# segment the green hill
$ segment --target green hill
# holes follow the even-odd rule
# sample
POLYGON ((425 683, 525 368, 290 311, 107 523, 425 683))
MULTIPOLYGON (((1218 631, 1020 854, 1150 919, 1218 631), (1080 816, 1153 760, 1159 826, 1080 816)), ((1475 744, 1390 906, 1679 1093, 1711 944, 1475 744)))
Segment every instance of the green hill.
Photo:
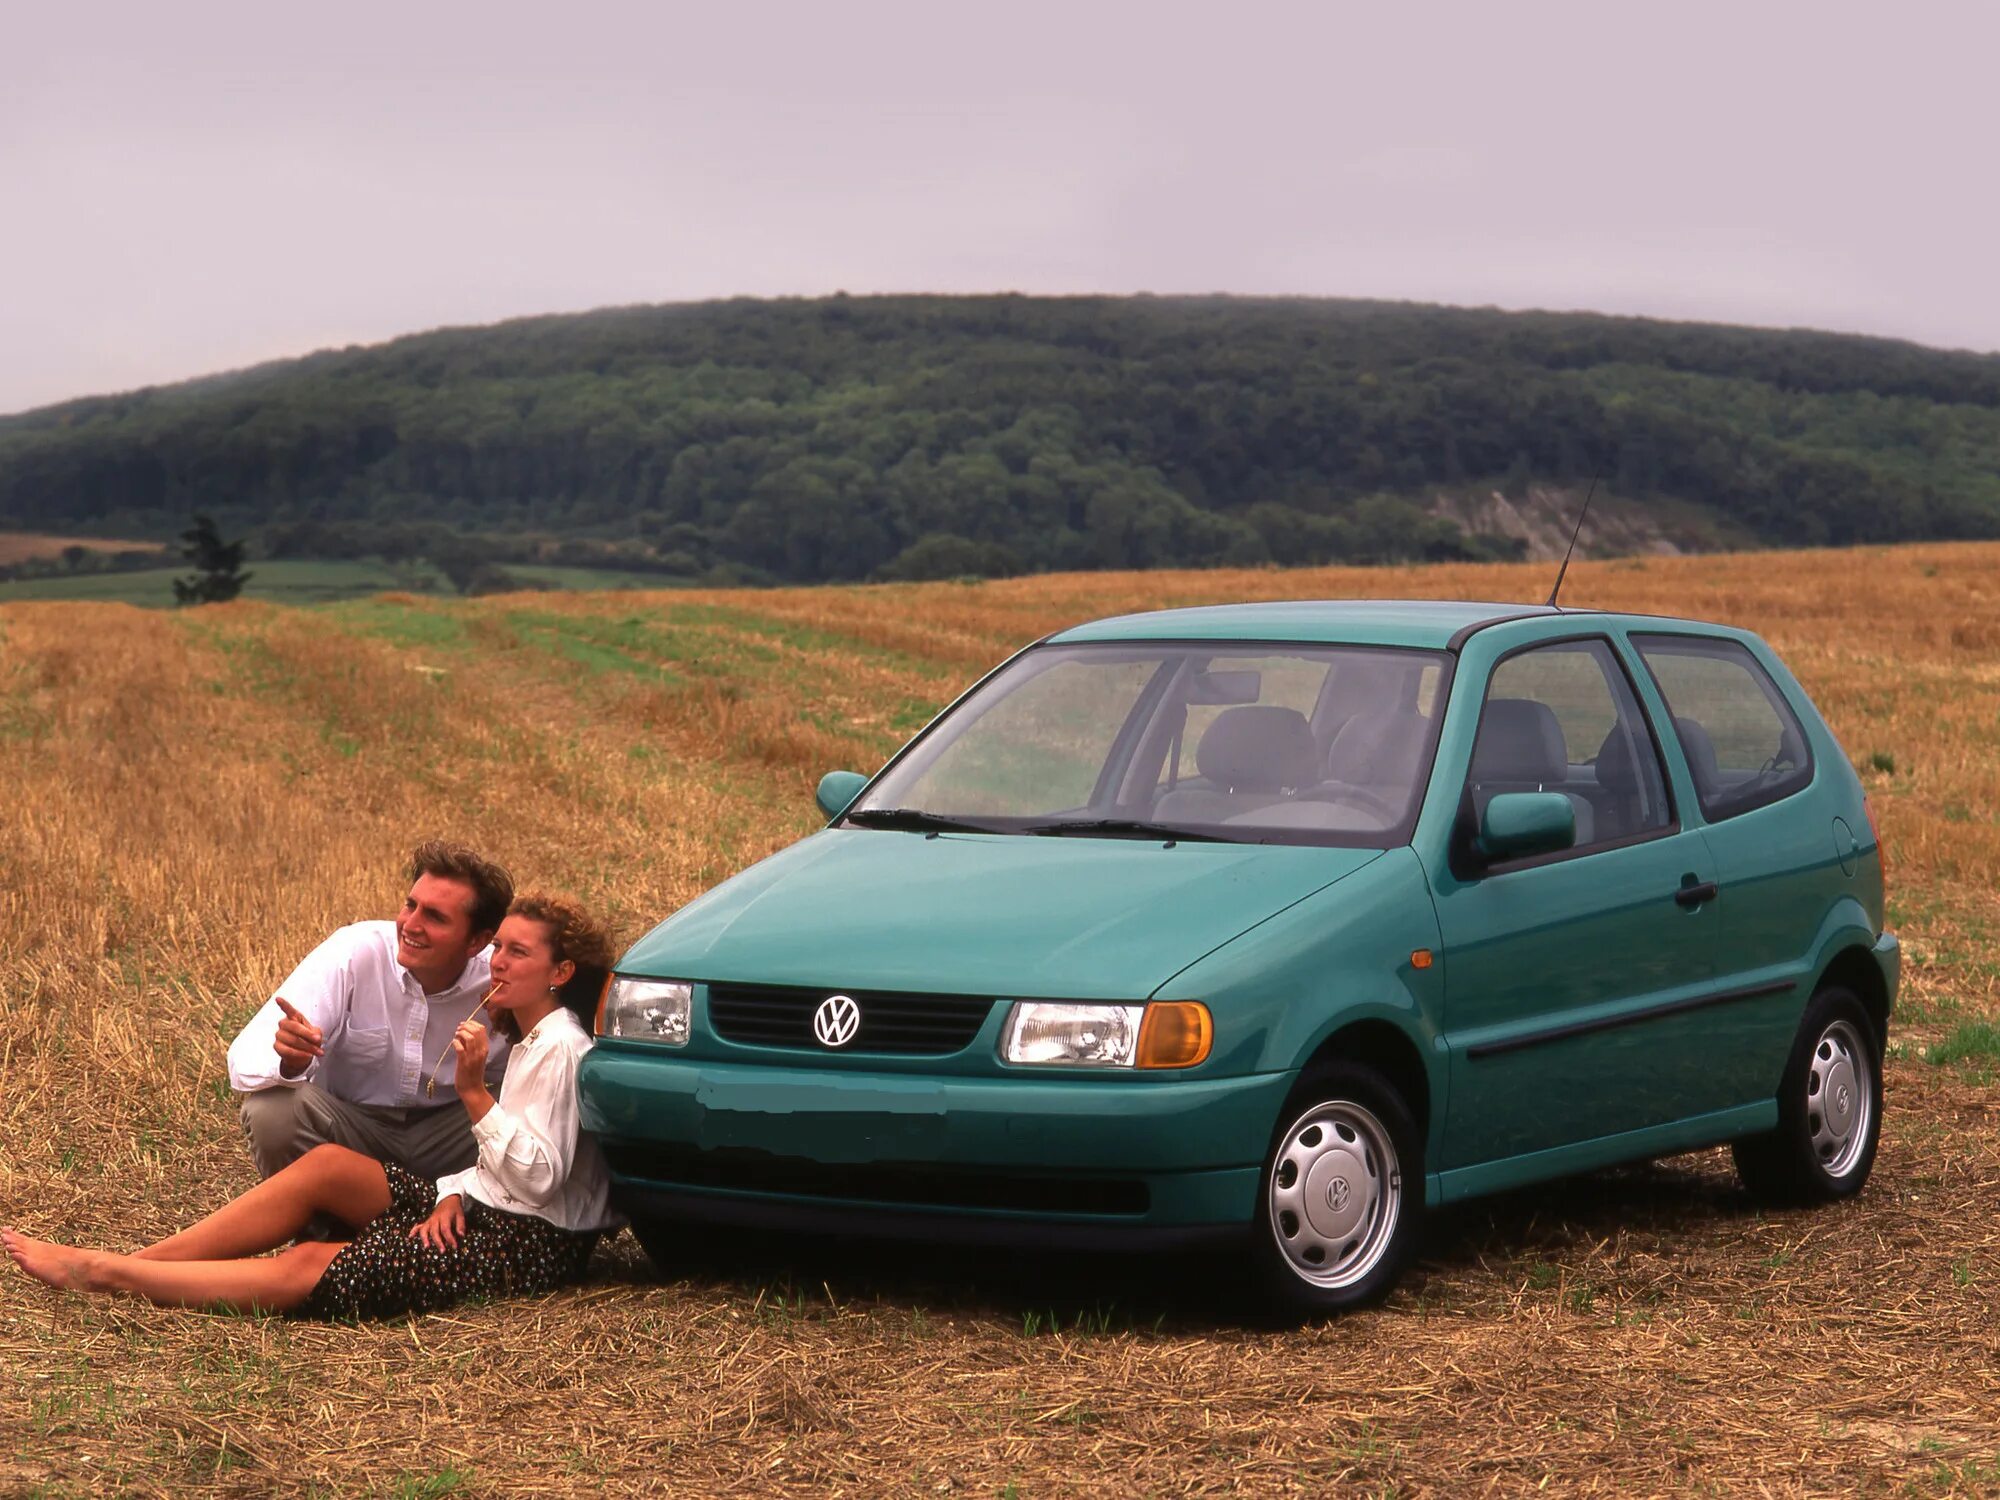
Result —
POLYGON ((613 566, 665 575, 796 581, 1086 568, 1503 555, 1522 543, 1466 529, 1482 498, 1602 481, 1623 510, 1712 519, 1714 536, 1791 545, 2000 535, 2000 356, 1943 352, 1888 340, 1600 317, 1335 301, 990 296, 747 301, 612 310, 449 330, 0 419, 0 527, 166 537, 204 510, 275 557, 433 557, 468 551, 503 562, 613 566))

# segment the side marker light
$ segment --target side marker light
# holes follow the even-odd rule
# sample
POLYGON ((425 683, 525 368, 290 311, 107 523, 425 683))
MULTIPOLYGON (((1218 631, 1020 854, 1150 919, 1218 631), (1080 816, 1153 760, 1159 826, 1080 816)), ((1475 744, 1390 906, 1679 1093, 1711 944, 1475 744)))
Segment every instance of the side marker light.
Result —
POLYGON ((1430 949, 1417 949, 1410 954, 1410 961, 1413 968, 1421 970, 1430 968, 1434 961, 1434 955, 1430 949))

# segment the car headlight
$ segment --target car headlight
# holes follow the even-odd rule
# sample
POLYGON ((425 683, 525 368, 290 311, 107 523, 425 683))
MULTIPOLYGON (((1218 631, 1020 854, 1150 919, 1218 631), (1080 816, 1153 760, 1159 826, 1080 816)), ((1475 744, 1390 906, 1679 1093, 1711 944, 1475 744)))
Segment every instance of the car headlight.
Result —
POLYGON ((691 1028, 692 986, 689 982, 627 977, 614 974, 608 985, 600 1008, 596 1030, 600 1036, 648 1042, 677 1047, 687 1045, 691 1028))
POLYGON ((1133 1064, 1144 1007, 1140 1005, 1077 1004, 1022 1001, 1015 1003, 1004 1034, 1002 1056, 1008 1063, 1129 1067, 1133 1064))
POLYGON ((1020 1001, 1014 1004, 1003 1034, 1002 1057, 1007 1063, 1106 1067, 1185 1068, 1205 1061, 1213 1046, 1213 1023, 1207 1007, 1199 1002, 1181 1001, 1131 1005, 1020 1001))

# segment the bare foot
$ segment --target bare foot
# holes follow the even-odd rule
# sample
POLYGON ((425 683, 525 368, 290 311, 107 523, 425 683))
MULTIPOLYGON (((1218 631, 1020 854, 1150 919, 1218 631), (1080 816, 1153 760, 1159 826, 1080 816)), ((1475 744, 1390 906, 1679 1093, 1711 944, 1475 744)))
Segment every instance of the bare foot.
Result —
POLYGON ((102 1258, 100 1254, 35 1239, 10 1229, 0 1231, 0 1242, 4 1242, 7 1253, 24 1272, 49 1286, 61 1289, 91 1289, 93 1263, 102 1258))

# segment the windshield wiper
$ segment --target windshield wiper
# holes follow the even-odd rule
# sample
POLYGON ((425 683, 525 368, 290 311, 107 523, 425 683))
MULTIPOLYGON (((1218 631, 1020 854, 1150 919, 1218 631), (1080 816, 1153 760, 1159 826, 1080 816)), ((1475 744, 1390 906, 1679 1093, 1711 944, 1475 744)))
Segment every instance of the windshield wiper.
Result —
POLYGON ((1029 834, 1049 836, 1126 836, 1181 841, 1239 842, 1224 835, 1139 820, 1120 818, 1107 818, 1088 820, 1070 820, 1028 825, 1022 831, 1029 834))
POLYGON ((990 825, 965 819, 944 816, 913 808, 870 808, 844 813, 843 821, 862 827, 906 831, 994 833, 1004 831, 990 825))

